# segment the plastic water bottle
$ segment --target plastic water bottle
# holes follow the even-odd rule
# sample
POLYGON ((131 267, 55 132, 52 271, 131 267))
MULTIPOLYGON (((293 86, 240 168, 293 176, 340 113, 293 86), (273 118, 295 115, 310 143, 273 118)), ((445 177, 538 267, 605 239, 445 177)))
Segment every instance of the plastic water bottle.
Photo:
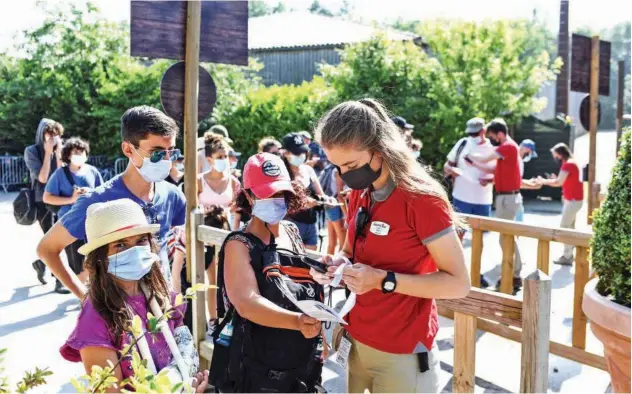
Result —
POLYGON ((230 346, 231 340, 233 333, 233 329, 232 318, 231 321, 226 324, 226 325, 220 333, 217 342, 219 344, 227 347, 230 346))

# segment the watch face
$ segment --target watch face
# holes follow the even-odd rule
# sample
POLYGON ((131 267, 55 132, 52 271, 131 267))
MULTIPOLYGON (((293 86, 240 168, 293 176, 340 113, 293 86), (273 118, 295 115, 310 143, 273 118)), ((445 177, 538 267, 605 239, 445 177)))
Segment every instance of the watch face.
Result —
POLYGON ((386 291, 390 291, 394 290, 395 286, 394 282, 388 281, 384 283, 384 288, 386 291))

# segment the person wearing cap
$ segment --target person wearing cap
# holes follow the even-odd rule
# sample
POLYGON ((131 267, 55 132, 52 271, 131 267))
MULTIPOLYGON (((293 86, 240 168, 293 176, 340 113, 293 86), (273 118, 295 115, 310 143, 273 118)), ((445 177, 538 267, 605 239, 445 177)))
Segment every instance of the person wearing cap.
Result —
POLYGON ((408 123, 403 117, 399 116, 395 116, 390 119, 397 125, 397 126, 404 137, 408 147, 411 148, 412 142, 412 134, 414 127, 414 125, 408 123))
POLYGON ((300 134, 296 133, 289 133, 282 139, 282 145, 284 150, 283 159, 289 172, 291 179, 296 181, 307 191, 313 202, 312 206, 307 209, 293 214, 288 218, 298 226, 301 237, 306 248, 312 250, 316 250, 318 243, 317 215, 316 208, 317 202, 313 199, 318 199, 332 206, 337 206, 339 205, 335 199, 326 195, 313 168, 305 164, 309 148, 300 134))
POLYGON ((487 217, 491 216, 491 210, 493 199, 493 188, 492 184, 482 185, 479 179, 491 178, 490 172, 494 170, 494 163, 486 164, 480 168, 468 162, 468 155, 481 155, 486 156, 494 153, 494 148, 490 142, 485 136, 485 121, 481 118, 473 118, 467 121, 465 132, 468 137, 461 138, 454 146, 447 156, 447 160, 444 166, 445 173, 453 178, 453 186, 452 190, 453 204, 456 210, 461 213, 487 217))
POLYGON ((301 131, 297 133, 302 136, 305 143, 309 148, 308 157, 306 164, 314 168, 317 175, 320 175, 320 172, 324 169, 326 156, 320 146, 317 142, 313 140, 312 135, 307 131, 301 131))
POLYGON ((229 147, 228 155, 230 166, 230 170, 232 175, 238 179, 241 178, 241 170, 238 169, 239 158, 240 158, 242 154, 241 153, 236 151, 231 147, 229 147))
MULTIPOLYGON (((521 189, 532 190, 536 190, 541 188, 541 186, 537 181, 537 179, 524 179, 524 165, 534 159, 538 157, 534 141, 530 139, 524 139, 519 146, 519 154, 521 159, 519 163, 520 164, 521 184, 521 189)), ((518 222, 524 222, 524 204, 522 204, 516 216, 515 220, 518 222)))
POLYGON ((213 133, 219 135, 224 138, 224 139, 229 145, 233 145, 233 141, 229 136, 229 135, 228 131, 225 126, 221 125, 215 125, 211 127, 207 133, 213 133))
MULTIPOLYGON (((500 118, 496 118, 486 125, 487 136, 492 144, 496 147, 494 151, 486 155, 472 153, 467 155, 466 159, 473 165, 481 169, 489 171, 488 163, 497 162, 491 171, 494 175, 492 180, 481 179, 481 185, 487 185, 494 182, 496 192, 495 209, 496 207, 496 217, 507 220, 514 220, 523 203, 520 191, 522 183, 522 177, 520 171, 520 164, 522 160, 519 153, 519 148, 515 141, 509 136, 508 128, 504 120, 500 118)), ((521 258, 518 246, 514 238, 514 262, 513 285, 514 292, 518 291, 522 285, 520 274, 522 266, 521 258)), ((498 238, 502 248, 502 237, 498 238)))
POLYGON ((166 320, 168 331, 141 337, 140 355, 148 364, 148 368, 156 373, 165 369, 176 372, 183 382, 195 377, 192 387, 199 393, 204 392, 208 379, 208 371, 198 372, 199 358, 192 344, 193 340, 191 333, 182 322, 186 303, 171 308, 175 301, 175 293, 171 292, 161 270, 158 246, 152 236, 160 231, 160 224, 149 224, 141 206, 130 199, 125 198, 89 205, 85 225, 87 241, 78 251, 86 256, 85 267, 88 272, 90 285, 74 330, 60 350, 62 357, 70 362, 82 362, 88 374, 94 366, 103 367, 115 365, 113 373, 119 384, 124 380, 134 376, 131 357, 121 353, 136 339, 128 329, 134 316, 140 317, 143 327, 148 327, 148 312, 158 316, 169 311, 169 316, 166 320), (176 343, 177 349, 171 350, 164 335, 170 336, 176 343), (176 357, 181 357, 185 365, 176 366, 176 357))
POLYGON ((180 152, 174 159, 169 175, 165 180, 170 183, 176 186, 183 184, 184 178, 184 156, 180 152))
MULTIPOLYGON (((581 180, 579 167, 567 145, 563 143, 557 143, 551 150, 551 154, 556 161, 562 165, 558 175, 552 174, 549 179, 538 177, 537 181, 540 185, 552 187, 562 187, 563 205, 560 227, 565 228, 574 228, 576 217, 583 204, 584 194, 583 184, 581 180)), ((570 245, 565 245, 563 255, 553 262, 559 265, 572 265, 574 260, 573 253, 574 246, 570 245)))

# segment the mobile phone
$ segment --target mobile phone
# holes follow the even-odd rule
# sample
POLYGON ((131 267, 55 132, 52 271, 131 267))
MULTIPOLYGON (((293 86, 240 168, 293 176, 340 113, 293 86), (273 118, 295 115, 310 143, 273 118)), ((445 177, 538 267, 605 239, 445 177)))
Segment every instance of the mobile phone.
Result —
POLYGON ((545 178, 550 178, 551 176, 551 174, 547 172, 545 172, 544 175, 545 178))
POLYGON ((309 257, 305 256, 304 255, 302 259, 305 264, 306 264, 315 270, 320 273, 327 273, 327 267, 328 266, 323 263, 309 257))

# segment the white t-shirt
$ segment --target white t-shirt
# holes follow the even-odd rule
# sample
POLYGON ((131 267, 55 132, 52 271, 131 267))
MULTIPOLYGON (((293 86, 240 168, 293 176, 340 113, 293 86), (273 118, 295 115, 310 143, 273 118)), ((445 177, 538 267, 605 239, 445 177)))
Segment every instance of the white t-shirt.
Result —
POLYGON ((475 138, 467 137, 458 141, 450 152, 447 157, 448 161, 454 162, 456 159, 457 150, 464 140, 467 140, 466 144, 460 154, 458 163, 456 163, 456 167, 460 169, 462 174, 454 179, 454 185, 452 194, 454 198, 467 203, 483 205, 491 205, 493 198, 493 183, 483 187, 479 182, 479 179, 492 177, 489 174, 484 172, 466 162, 464 159, 468 154, 476 154, 486 156, 494 152, 496 148, 487 140, 484 144, 479 144, 480 138, 475 138))

